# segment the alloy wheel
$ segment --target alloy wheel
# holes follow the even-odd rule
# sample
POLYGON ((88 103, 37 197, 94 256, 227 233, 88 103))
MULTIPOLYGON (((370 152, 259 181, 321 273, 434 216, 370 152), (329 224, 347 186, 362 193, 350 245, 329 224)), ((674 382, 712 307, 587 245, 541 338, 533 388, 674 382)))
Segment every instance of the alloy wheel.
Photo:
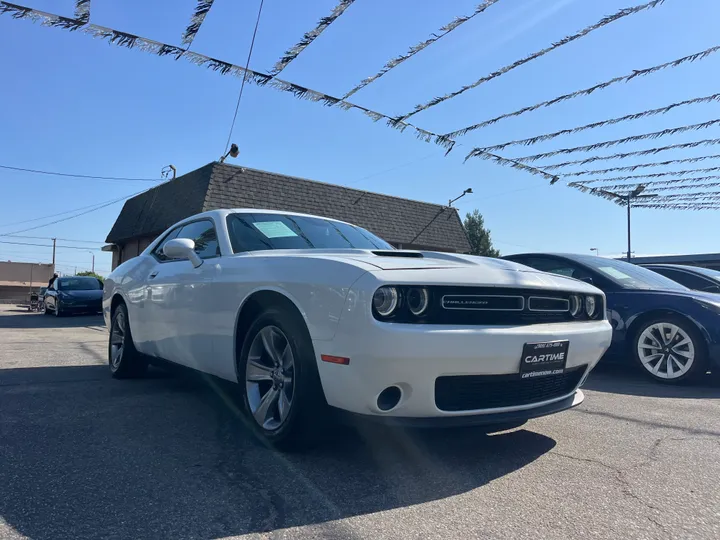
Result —
POLYGON ((250 346, 246 366, 246 393, 250 411, 256 421, 263 429, 271 431, 279 429, 288 417, 293 401, 295 386, 295 364, 292 350, 288 338, 278 327, 270 325, 263 328, 256 334, 250 346))
POLYGON ((659 322, 650 325, 641 333, 637 345, 637 353, 642 364, 653 376, 664 379, 676 379, 686 374, 691 368, 695 359, 695 349, 693 341, 689 334, 677 325, 671 323, 659 322))
POLYGON ((122 361, 124 350, 126 331, 126 319, 123 311, 118 311, 113 324, 110 339, 110 362, 113 370, 117 370, 119 367, 122 361))

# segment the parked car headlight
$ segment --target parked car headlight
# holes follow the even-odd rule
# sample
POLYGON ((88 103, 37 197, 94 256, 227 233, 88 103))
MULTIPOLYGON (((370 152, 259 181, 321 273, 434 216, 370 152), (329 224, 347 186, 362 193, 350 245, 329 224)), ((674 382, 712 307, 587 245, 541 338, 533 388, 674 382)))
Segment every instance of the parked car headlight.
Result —
POLYGON ((391 316, 398 306, 398 301, 399 297, 397 289, 395 287, 383 286, 376 291, 373 297, 373 307, 379 316, 386 317, 391 316))
POLYGON ((585 311, 588 317, 592 319, 595 316, 597 308, 597 299, 593 296, 587 296, 585 299, 585 311))
POLYGON ((423 288, 412 288, 407 291, 407 304, 408 308, 413 315, 418 316, 422 315, 426 311, 429 304, 429 293, 427 289, 423 288))
POLYGON ((573 318, 577 318, 581 315, 583 306, 583 300, 581 296, 575 294, 571 295, 569 300, 570 302, 570 312, 573 318))

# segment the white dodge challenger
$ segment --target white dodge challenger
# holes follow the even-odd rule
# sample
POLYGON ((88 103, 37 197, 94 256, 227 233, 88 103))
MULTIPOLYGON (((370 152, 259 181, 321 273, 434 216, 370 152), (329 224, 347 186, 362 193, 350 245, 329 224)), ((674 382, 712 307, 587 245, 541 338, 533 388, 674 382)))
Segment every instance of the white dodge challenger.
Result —
POLYGON ((264 210, 215 210, 190 217, 171 227, 138 256, 120 265, 104 282, 103 314, 109 329, 109 367, 116 379, 141 375, 153 359, 168 361, 237 383, 248 419, 256 432, 274 444, 288 446, 307 440, 321 427, 329 409, 409 426, 485 425, 486 432, 520 425, 529 419, 577 406, 585 398, 579 388, 611 342, 611 327, 606 318, 604 293, 581 281, 543 273, 508 261, 454 254, 397 250, 368 231, 347 223, 314 216, 264 210))

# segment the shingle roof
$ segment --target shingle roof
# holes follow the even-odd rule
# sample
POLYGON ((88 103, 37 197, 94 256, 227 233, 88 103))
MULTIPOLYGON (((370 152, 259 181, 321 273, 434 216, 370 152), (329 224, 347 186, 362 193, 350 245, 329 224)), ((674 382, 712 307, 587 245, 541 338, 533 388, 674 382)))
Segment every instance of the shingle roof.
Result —
POLYGON ((222 208, 258 208, 307 213, 346 221, 360 226, 393 243, 467 252, 470 247, 457 211, 444 206, 359 190, 331 184, 215 162, 127 201, 107 239, 108 242, 116 242, 133 237, 159 233, 177 221, 198 212, 222 208), (137 214, 142 211, 146 217, 151 207, 159 216, 155 219, 137 219, 137 214), (196 177, 203 175, 204 182, 196 177), (203 207, 198 208, 198 199, 203 207), (168 191, 160 193, 163 188, 168 191))

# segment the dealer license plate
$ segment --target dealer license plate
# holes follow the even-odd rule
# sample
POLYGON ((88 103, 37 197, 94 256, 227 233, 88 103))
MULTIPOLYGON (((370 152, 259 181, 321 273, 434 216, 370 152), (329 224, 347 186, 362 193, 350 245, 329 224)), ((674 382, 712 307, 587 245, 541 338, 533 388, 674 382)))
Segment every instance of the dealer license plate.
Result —
POLYGON ((569 346, 569 340, 534 343, 528 343, 524 344, 520 367, 520 374, 522 379, 558 375, 562 374, 565 370, 569 346))

